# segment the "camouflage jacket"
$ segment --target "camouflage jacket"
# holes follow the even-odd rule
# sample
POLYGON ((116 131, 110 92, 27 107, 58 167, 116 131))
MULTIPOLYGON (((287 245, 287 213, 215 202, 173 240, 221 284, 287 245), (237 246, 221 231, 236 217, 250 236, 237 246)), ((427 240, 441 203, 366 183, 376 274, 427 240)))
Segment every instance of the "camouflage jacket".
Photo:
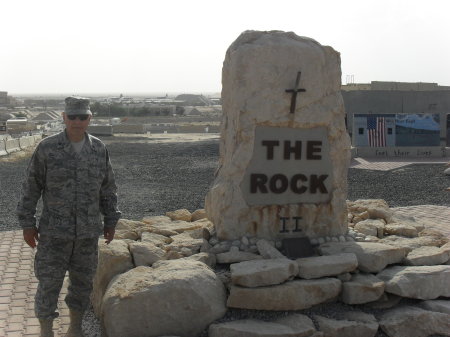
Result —
POLYGON ((106 147, 98 138, 86 134, 86 140, 80 154, 76 153, 64 131, 56 135, 43 139, 37 147, 30 161, 23 186, 22 195, 17 208, 19 222, 22 228, 28 228, 36 226, 36 205, 41 196, 43 200, 43 208, 38 227, 40 234, 70 239, 95 237, 103 232, 103 227, 115 227, 121 213, 117 208, 117 201, 116 186, 113 172, 106 147), (100 212, 104 215, 104 225, 103 225, 100 212))

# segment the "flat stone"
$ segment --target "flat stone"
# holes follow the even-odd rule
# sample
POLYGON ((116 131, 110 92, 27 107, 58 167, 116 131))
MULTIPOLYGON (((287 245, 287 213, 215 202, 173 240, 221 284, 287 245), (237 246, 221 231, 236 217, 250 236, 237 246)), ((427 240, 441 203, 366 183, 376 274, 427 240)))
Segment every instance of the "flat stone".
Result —
POLYGON ((239 263, 233 264, 230 267, 232 280, 233 284, 248 287, 255 287, 280 284, 296 276, 298 272, 298 266, 294 261, 284 258, 280 259, 267 259, 247 261, 239 263))
POLYGON ((211 268, 214 268, 216 264, 216 255, 211 253, 203 252, 199 252, 201 253, 194 254, 190 256, 182 258, 184 259, 196 261, 199 261, 206 264, 207 265, 211 268))
POLYGON ((353 253, 357 256, 358 262, 358 268, 362 271, 372 273, 378 272, 384 269, 387 265, 401 262, 406 254, 406 249, 399 247, 394 247, 386 244, 367 242, 347 242, 343 243, 339 242, 340 243, 328 243, 322 244, 319 248, 320 253, 323 255, 335 255, 341 253, 353 253))
POLYGON ((207 218, 206 212, 205 209, 198 209, 194 211, 191 216, 191 221, 194 222, 198 220, 204 219, 207 218))
POLYGON ((116 231, 122 230, 127 231, 135 231, 135 232, 139 229, 143 227, 147 224, 141 221, 138 221, 126 219, 119 219, 116 226, 116 231))
POLYGON ((312 336, 312 334, 317 333, 315 326, 312 320, 308 316, 296 313, 288 316, 277 319, 273 322, 290 327, 297 335, 295 336, 312 336))
POLYGON ((296 260, 299 268, 299 277, 307 279, 319 278, 329 276, 334 276, 353 271, 358 267, 358 261, 356 255, 352 253, 343 253, 340 254, 325 256, 302 258, 296 260))
POLYGON ((133 258, 135 266, 150 266, 157 261, 164 259, 166 255, 166 251, 158 247, 154 244, 150 242, 134 242, 129 244, 129 248, 133 258))
POLYGON ((260 255, 258 255, 253 253, 238 251, 230 251, 228 252, 216 254, 217 263, 236 263, 246 261, 262 259, 264 258, 260 255))
POLYGON ((445 264, 449 259, 450 252, 443 249, 437 247, 427 246, 423 246, 413 250, 408 254, 404 260, 404 264, 417 266, 445 264))
POLYGON ((361 304, 370 302, 378 300, 383 294, 385 286, 383 281, 371 274, 363 274, 361 273, 353 275, 351 280, 347 282, 343 282, 343 286, 341 295, 341 299, 343 303, 350 304, 361 304))
POLYGON ((430 299, 434 299, 440 296, 450 297, 450 266, 444 265, 438 265, 436 266, 413 266, 409 267, 401 266, 396 266, 390 267, 377 274, 376 276, 385 282, 385 291, 391 293, 404 297, 427 300, 430 299))
POLYGON ((439 312, 443 313, 448 314, 450 315, 450 300, 427 300, 422 303, 422 307, 427 310, 439 312))
POLYGON ((147 216, 142 219, 142 222, 146 224, 153 225, 159 225, 163 223, 170 223, 172 220, 167 216, 147 216))
POLYGON ((133 240, 133 241, 138 239, 139 237, 138 233, 133 230, 128 230, 120 229, 115 231, 114 239, 127 240, 125 239, 133 240))
POLYGON ((355 201, 348 201, 347 203, 348 211, 356 216, 362 217, 360 215, 367 213, 367 215, 363 216, 362 219, 369 219, 367 218, 376 219, 383 219, 388 223, 393 214, 393 212, 389 207, 385 200, 379 199, 360 199, 355 201))
POLYGON ((414 238, 407 238, 395 235, 391 235, 384 238, 379 241, 379 243, 387 244, 396 247, 400 247, 405 248, 408 253, 414 249, 419 248, 423 246, 431 246, 440 247, 445 243, 443 239, 439 237, 433 236, 421 236, 414 238))
POLYGON ((416 307, 406 306, 390 310, 383 314, 379 322, 381 329, 390 337, 419 337, 430 336, 435 334, 449 336, 450 334, 450 315, 421 309, 416 307))
POLYGON ((423 223, 412 216, 408 216, 401 213, 396 212, 394 208, 394 212, 390 222, 392 223, 396 223, 406 225, 412 226, 412 227, 416 228, 417 232, 423 231, 422 230, 426 227, 423 223))
POLYGON ((167 212, 164 214, 172 220, 178 220, 190 222, 192 218, 192 215, 190 211, 186 209, 178 209, 178 210, 167 212))
POLYGON ((386 225, 384 229, 385 233, 389 235, 397 235, 406 237, 410 237, 410 238, 418 236, 418 232, 416 228, 412 226, 404 224, 398 223, 391 223, 387 225, 386 225))
POLYGON ((375 309, 389 309, 394 307, 399 304, 402 299, 400 296, 384 292, 381 297, 377 300, 372 302, 366 303, 365 306, 375 309))
POLYGON ((361 312, 347 312, 341 314, 342 319, 333 319, 320 316, 314 316, 314 317, 318 324, 320 331, 324 332, 325 336, 330 337, 374 337, 376 334, 379 326, 376 318, 372 315, 361 312))
POLYGON ((240 320, 210 325, 208 331, 208 336, 213 337, 238 337, 236 336, 245 337, 286 337, 309 336, 311 334, 299 334, 293 329, 285 325, 272 322, 267 322, 259 320, 249 320, 240 320))
POLYGON ((267 240, 263 239, 261 239, 256 242, 256 245, 261 256, 266 259, 271 259, 286 258, 280 251, 270 244, 267 240))
POLYGON ((231 286, 227 306, 236 308, 262 310, 300 310, 312 307, 312 306, 335 299, 339 295, 341 288, 341 281, 335 278, 323 278, 315 280, 294 280, 278 285, 265 287, 251 288, 246 288, 238 286, 231 286))
POLYGON ((369 235, 381 238, 384 236, 384 232, 385 222, 384 220, 376 219, 369 219, 358 222, 354 227, 354 230, 360 233, 367 235, 369 235))
POLYGON ((200 249, 203 244, 205 240, 203 239, 195 239, 191 237, 188 233, 184 233, 172 236, 171 235, 172 242, 168 245, 165 248, 167 252, 174 251, 180 253, 184 256, 192 255, 200 252, 200 249))
POLYGON ((167 244, 170 244, 173 240, 169 237, 162 235, 154 233, 148 232, 143 232, 141 235, 141 242, 149 242, 159 247, 161 247, 167 244))

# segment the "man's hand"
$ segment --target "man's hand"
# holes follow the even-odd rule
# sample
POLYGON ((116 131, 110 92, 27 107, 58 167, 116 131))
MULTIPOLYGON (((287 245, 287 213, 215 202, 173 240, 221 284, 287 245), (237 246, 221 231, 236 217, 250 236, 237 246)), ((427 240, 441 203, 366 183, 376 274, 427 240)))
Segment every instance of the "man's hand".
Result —
POLYGON ((114 239, 115 231, 115 229, 110 227, 104 227, 104 238, 106 239, 105 243, 108 244, 114 239))
POLYGON ((25 241, 31 248, 35 248, 39 239, 37 228, 33 227, 34 228, 27 228, 23 229, 23 236, 25 241))

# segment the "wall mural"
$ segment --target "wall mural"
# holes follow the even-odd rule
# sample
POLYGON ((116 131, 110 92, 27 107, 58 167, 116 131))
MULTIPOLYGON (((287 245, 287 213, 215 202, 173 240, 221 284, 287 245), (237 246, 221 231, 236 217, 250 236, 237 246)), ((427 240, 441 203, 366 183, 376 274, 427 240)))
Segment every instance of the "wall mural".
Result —
POLYGON ((439 114, 380 114, 376 115, 362 114, 354 114, 354 146, 363 147, 411 146, 440 146, 440 125, 439 114))

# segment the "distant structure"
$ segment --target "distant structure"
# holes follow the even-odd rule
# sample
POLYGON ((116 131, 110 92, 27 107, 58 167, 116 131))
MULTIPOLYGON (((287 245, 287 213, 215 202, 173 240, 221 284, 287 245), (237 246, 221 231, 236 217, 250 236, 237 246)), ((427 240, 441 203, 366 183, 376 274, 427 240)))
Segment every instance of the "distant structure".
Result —
POLYGON ((0 107, 10 107, 15 106, 17 102, 15 98, 11 96, 9 96, 7 91, 0 91, 0 107))
POLYGON ((342 86, 342 93, 347 115, 347 128, 352 139, 352 145, 356 148, 358 155, 375 156, 389 156, 396 153, 411 156, 427 153, 431 156, 447 155, 444 152, 446 146, 450 146, 450 86, 440 86, 436 83, 426 83, 420 82, 414 83, 373 81, 361 84, 353 83, 342 86))
POLYGON ((187 106, 207 106, 214 105, 215 103, 206 97, 202 95, 190 94, 180 94, 182 95, 178 95, 175 99, 179 101, 183 102, 182 105, 187 106))
POLYGON ((360 91, 364 90, 381 91, 441 91, 450 90, 450 86, 441 86, 436 83, 418 82, 402 82, 380 81, 371 81, 371 83, 351 83, 341 86, 342 91, 360 91))

